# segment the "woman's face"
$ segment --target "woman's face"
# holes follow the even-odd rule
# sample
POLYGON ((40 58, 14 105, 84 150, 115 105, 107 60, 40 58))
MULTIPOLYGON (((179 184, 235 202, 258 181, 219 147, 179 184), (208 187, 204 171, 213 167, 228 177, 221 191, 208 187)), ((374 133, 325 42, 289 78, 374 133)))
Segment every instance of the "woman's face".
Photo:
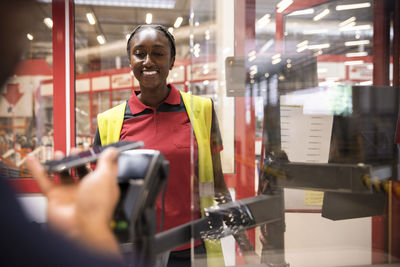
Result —
POLYGON ((171 48, 167 37, 161 32, 152 28, 146 28, 136 33, 132 39, 130 50, 130 58, 131 68, 133 71, 135 77, 140 83, 141 90, 145 89, 155 90, 166 86, 166 81, 169 71, 173 66, 174 60, 171 56, 171 48))

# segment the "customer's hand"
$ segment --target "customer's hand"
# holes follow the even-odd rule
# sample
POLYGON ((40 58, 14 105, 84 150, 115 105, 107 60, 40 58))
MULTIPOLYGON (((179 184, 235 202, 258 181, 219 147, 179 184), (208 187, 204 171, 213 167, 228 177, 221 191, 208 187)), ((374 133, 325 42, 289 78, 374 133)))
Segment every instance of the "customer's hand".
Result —
MULTIPOLYGON (((80 242, 89 248, 95 250, 119 255, 119 248, 114 236, 109 227, 115 207, 119 198, 119 189, 117 184, 118 162, 118 151, 112 147, 103 152, 98 161, 96 170, 83 177, 80 182, 76 182, 69 176, 62 174, 60 178, 61 184, 55 184, 48 176, 45 170, 36 157, 29 155, 26 161, 26 166, 32 174, 41 190, 47 199, 47 212, 49 225, 69 237, 80 242)), ((58 158, 64 155, 56 153, 58 158)))

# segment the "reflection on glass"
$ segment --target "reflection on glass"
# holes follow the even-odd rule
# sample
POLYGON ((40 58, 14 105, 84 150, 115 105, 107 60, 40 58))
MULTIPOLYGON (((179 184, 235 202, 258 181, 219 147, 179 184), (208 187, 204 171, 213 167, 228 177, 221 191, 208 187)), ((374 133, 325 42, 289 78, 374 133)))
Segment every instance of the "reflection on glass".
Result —
POLYGON ((35 15, 36 23, 25 29, 27 41, 29 44, 13 74, 4 85, 3 92, 0 101, 0 159, 1 169, 5 171, 7 177, 14 178, 31 177, 24 169, 23 162, 28 153, 33 152, 43 161, 52 157, 53 143, 53 120, 52 87, 51 81, 52 75, 52 40, 51 19, 52 13, 51 4, 43 3, 36 3, 32 11, 35 15))

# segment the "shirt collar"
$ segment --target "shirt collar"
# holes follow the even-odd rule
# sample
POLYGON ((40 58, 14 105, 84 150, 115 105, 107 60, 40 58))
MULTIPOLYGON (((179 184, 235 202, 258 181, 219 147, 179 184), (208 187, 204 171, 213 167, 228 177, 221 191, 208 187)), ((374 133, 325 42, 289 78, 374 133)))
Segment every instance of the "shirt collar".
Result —
MULTIPOLYGON (((150 109, 154 110, 155 109, 151 107, 144 104, 139 100, 137 96, 140 92, 141 91, 133 91, 133 93, 128 102, 132 114, 137 114, 145 110, 146 109, 150 109)), ((180 103, 180 95, 179 91, 171 84, 168 84, 168 87, 170 87, 170 91, 169 94, 162 104, 165 103, 172 105, 179 105, 180 103)))

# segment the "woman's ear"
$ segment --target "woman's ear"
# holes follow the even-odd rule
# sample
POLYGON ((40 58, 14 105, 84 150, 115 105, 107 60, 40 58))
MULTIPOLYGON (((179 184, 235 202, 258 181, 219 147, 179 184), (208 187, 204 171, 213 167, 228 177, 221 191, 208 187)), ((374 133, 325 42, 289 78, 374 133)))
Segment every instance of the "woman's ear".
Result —
POLYGON ((171 64, 169 69, 172 70, 173 66, 174 66, 175 58, 174 56, 171 60, 171 64))

